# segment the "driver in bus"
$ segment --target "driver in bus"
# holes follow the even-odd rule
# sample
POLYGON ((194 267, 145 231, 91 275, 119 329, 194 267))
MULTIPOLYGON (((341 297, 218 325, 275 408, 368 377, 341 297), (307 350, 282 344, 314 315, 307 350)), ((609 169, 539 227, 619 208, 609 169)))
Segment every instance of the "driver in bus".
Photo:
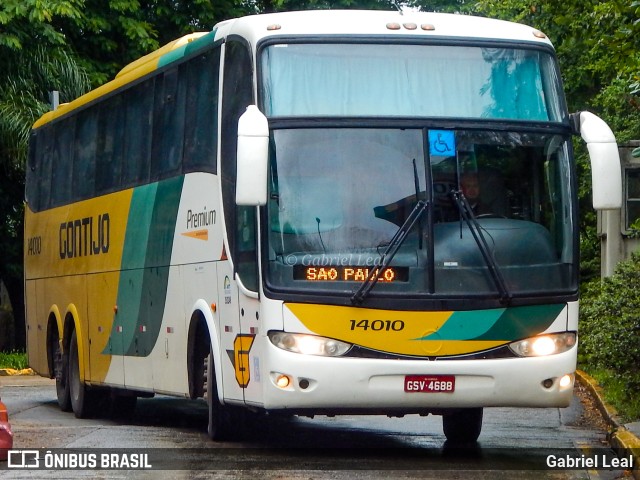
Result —
POLYGON ((490 175, 486 175, 484 179, 484 185, 485 189, 488 193, 486 196, 481 194, 481 180, 479 174, 475 172, 467 172, 462 175, 460 182, 460 187, 470 206, 475 216, 488 215, 502 217, 506 216, 506 192, 503 184, 498 185, 499 180, 494 178, 490 175), (486 186, 492 186, 488 190, 486 186))

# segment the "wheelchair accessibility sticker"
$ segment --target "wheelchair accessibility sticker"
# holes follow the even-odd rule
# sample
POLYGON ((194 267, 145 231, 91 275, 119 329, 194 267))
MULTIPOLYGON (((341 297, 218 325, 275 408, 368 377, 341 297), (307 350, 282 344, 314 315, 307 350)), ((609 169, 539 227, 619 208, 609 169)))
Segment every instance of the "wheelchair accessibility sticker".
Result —
POLYGON ((430 156, 455 156, 456 149, 455 136, 455 132, 447 130, 429 130, 429 138, 430 156))

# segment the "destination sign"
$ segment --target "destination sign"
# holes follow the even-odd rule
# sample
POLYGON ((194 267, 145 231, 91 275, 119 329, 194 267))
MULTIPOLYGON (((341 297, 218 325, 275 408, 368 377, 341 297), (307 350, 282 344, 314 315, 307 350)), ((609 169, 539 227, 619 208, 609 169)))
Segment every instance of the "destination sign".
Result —
POLYGON ((317 282, 362 282, 366 280, 370 274, 377 276, 377 281, 383 283, 408 282, 409 267, 388 267, 381 271, 378 267, 350 266, 313 266, 295 265, 293 268, 293 276, 294 280, 301 280, 317 282))

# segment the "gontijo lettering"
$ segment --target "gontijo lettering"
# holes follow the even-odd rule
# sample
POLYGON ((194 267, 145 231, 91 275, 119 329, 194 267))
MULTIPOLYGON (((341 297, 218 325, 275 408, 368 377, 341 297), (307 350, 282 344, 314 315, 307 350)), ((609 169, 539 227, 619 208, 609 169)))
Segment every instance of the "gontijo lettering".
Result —
POLYGON ((61 259, 65 259, 93 255, 104 254, 109 251, 110 241, 110 218, 108 212, 94 217, 87 217, 80 219, 72 220, 60 223, 59 236, 59 253, 61 259))

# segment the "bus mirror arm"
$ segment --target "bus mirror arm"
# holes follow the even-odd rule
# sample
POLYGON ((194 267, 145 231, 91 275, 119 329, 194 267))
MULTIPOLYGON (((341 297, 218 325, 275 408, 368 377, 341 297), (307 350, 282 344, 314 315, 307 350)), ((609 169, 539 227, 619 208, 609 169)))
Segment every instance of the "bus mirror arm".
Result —
POLYGON ((622 183, 621 166, 617 142, 611 129, 604 121, 597 116, 587 111, 583 111, 571 115, 574 131, 580 134, 587 146, 590 159, 592 176, 593 208, 597 210, 609 210, 622 208, 622 183))
POLYGON ((254 105, 249 105, 244 113, 238 120, 237 151, 236 205, 255 206, 265 205, 267 200, 267 174, 269 137, 268 120, 261 111, 254 105))

